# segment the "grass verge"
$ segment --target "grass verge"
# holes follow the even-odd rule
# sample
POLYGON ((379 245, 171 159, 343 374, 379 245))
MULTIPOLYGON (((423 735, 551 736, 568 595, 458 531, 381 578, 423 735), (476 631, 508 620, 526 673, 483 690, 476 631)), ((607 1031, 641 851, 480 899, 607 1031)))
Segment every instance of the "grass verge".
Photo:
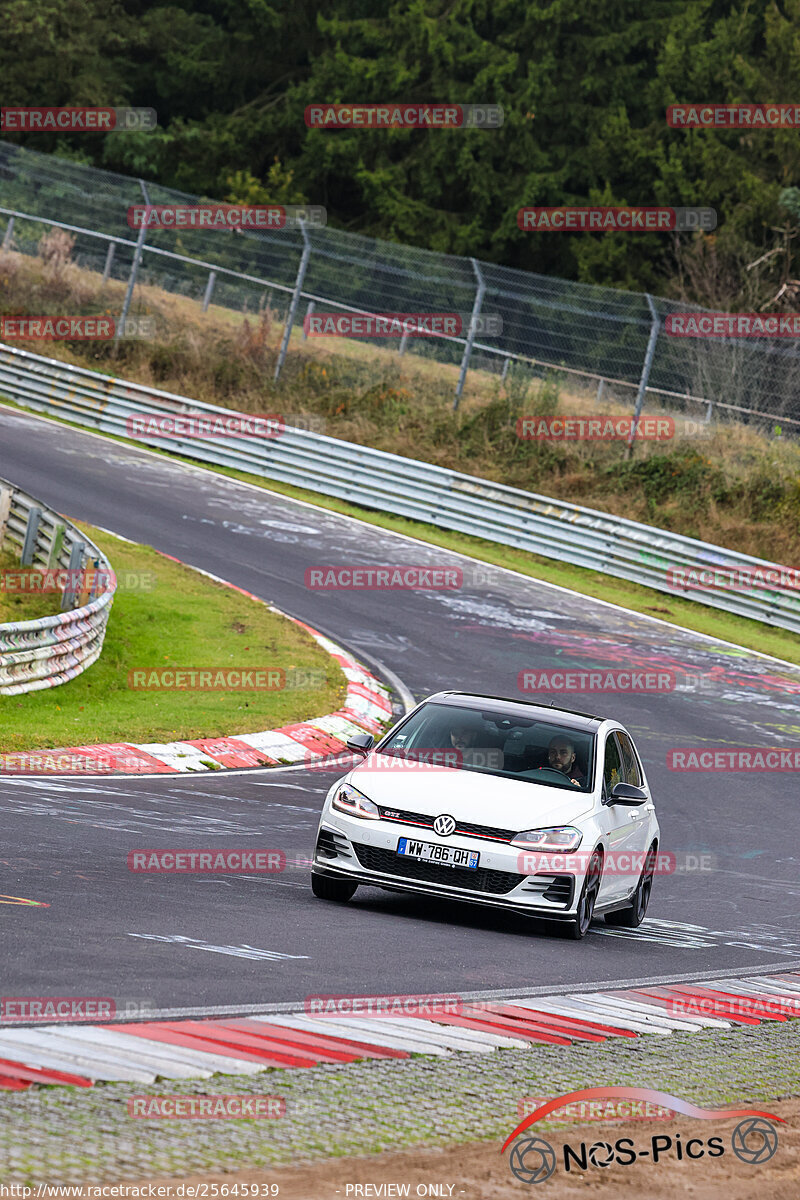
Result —
MULTIPOLYGON (((273 380, 284 317, 269 307, 245 314, 212 304, 204 314, 199 300, 140 283, 135 291, 135 312, 154 318, 154 337, 104 341, 21 342, 30 351, 205 402, 249 413, 283 413, 290 425, 300 418, 336 438, 392 452, 653 525, 776 562, 791 564, 800 561, 800 439, 786 437, 774 420, 747 426, 728 420, 700 421, 704 407, 673 397, 664 409, 656 396, 648 392, 645 413, 675 417, 674 435, 663 441, 642 439, 628 459, 624 440, 531 440, 518 436, 519 417, 554 415, 630 416, 636 384, 614 384, 598 399, 594 380, 518 363, 501 379, 498 358, 474 352, 458 412, 452 408, 459 363, 434 361, 428 339, 412 339, 401 357, 392 341, 379 345, 339 338, 307 338, 295 327, 279 382, 273 380)), ((74 247, 62 230, 43 236, 39 258, 0 248, 0 314, 119 313, 126 285, 80 267, 71 258, 74 247)), ((726 395, 727 400, 748 404, 745 392, 726 395)))
POLYGON ((85 673, 58 688, 0 698, 0 748, 3 752, 120 741, 159 742, 270 729, 337 710, 344 699, 347 684, 337 663, 299 626, 249 598, 157 553, 150 547, 123 542, 88 525, 77 523, 107 555, 120 579, 101 656, 85 673), (216 668, 285 671, 290 685, 265 691, 139 690, 129 687, 129 671, 138 668, 216 668))
MULTIPOLYGON (((25 593, 10 591, 0 588, 0 624, 15 622, 23 622, 57 614, 60 610, 61 594, 56 592, 44 593, 25 593)), ((32 568, 21 568, 17 554, 7 551, 0 551, 0 577, 5 578, 5 571, 17 572, 23 570, 29 572, 32 568)))

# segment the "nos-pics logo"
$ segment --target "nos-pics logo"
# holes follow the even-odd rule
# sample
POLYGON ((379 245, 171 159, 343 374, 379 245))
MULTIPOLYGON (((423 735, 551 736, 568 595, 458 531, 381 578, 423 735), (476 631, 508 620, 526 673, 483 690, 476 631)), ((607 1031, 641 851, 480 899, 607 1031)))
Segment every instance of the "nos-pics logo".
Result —
POLYGON ((592 1167, 604 1168, 614 1165, 629 1165, 641 1159, 657 1162, 669 1155, 685 1161, 722 1157, 729 1149, 737 1158, 748 1165, 761 1165, 773 1157, 778 1145, 777 1131, 771 1122, 784 1122, 778 1115, 753 1109, 707 1109, 696 1106, 680 1098, 653 1089, 628 1087, 601 1087, 580 1090, 551 1099, 531 1113, 515 1128, 501 1148, 503 1154, 511 1146, 509 1166, 516 1178, 529 1185, 547 1181, 555 1173, 561 1156, 565 1172, 584 1171, 592 1167), (611 1142, 603 1140, 574 1146, 564 1142, 560 1155, 548 1141, 536 1135, 521 1136, 536 1122, 575 1101, 618 1098, 656 1104, 693 1119, 706 1120, 726 1120, 742 1118, 733 1130, 728 1148, 721 1136, 684 1139, 679 1135, 655 1134, 639 1149, 632 1138, 623 1137, 611 1142))

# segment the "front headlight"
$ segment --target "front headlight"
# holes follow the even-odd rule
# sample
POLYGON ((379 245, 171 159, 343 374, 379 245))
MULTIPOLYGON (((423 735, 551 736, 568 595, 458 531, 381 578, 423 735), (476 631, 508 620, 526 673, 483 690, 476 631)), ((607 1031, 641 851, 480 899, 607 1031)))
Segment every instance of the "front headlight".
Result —
POLYGON ((511 844, 529 849, 533 849, 554 852, 570 852, 575 850, 580 846, 583 836, 580 830, 569 826, 528 830, 522 832, 513 838, 511 844))
POLYGON ((332 807, 353 816, 366 819, 380 819, 380 813, 378 807, 370 800, 353 786, 345 783, 338 787, 332 800, 332 807))

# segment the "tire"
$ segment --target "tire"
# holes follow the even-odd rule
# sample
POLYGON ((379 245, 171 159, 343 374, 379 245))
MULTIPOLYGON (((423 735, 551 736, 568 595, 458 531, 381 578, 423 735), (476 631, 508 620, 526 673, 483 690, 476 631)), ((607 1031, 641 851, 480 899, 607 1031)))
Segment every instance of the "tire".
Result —
POLYGON ((592 921, 595 906, 602 876, 603 860, 602 855, 599 851, 595 851, 590 860, 578 903, 576 918, 567 925, 567 936, 575 940, 582 940, 588 931, 592 921))
POLYGON ((652 888, 656 859, 656 847, 654 843, 648 851, 640 878, 629 906, 623 909, 612 912, 605 915, 605 922, 613 927, 637 928, 642 922, 647 911, 652 888))
POLYGON ((350 900, 357 890, 358 885, 345 879, 337 879, 312 872, 311 881, 312 892, 316 897, 324 900, 342 903, 350 900))

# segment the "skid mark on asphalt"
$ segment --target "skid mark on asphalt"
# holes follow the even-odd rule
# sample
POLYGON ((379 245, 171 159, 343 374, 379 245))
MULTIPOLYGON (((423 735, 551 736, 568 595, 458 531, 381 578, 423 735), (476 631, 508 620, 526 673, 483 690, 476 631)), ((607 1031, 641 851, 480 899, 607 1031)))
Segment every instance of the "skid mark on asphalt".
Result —
POLYGON ((607 937, 654 942, 668 946, 689 949, 704 949, 734 946, 782 955, 800 951, 800 938, 796 935, 790 935, 779 926, 766 924, 753 924, 742 929, 714 930, 693 924, 649 918, 645 918, 640 927, 635 930, 593 927, 591 933, 607 937))
MULTIPOLYGON (((499 601, 467 596, 453 596, 443 592, 432 592, 431 597, 442 605, 452 617, 464 619, 477 620, 480 626, 486 625, 496 629, 518 629, 542 631, 550 630, 550 626, 536 615, 538 610, 515 606, 513 611, 499 601)), ((567 616, 548 612, 547 618, 565 620, 567 616)))
POLYGON ((215 945, 196 939, 179 935, 164 935, 128 933, 128 936, 146 940, 184 946, 189 949, 200 950, 241 958, 264 961, 270 961, 300 959, 307 960, 309 956, 291 954, 257 948, 248 945, 238 946, 225 946, 215 945))
MULTIPOLYGON (((17 815, 45 817, 75 824, 87 824, 96 828, 127 832, 156 831, 212 837, 260 836, 264 828, 250 820, 238 820, 211 815, 196 810, 186 811, 186 793, 172 800, 153 793, 152 803, 159 806, 151 810, 132 807, 130 802, 118 803, 105 798, 115 793, 105 785, 93 788, 83 785, 81 799, 67 794, 72 790, 49 782, 47 786, 48 797, 40 800, 24 793, 18 798, 5 795, 1 800, 3 811, 17 815)), ((147 803, 150 798, 136 792, 136 803, 147 803)))

